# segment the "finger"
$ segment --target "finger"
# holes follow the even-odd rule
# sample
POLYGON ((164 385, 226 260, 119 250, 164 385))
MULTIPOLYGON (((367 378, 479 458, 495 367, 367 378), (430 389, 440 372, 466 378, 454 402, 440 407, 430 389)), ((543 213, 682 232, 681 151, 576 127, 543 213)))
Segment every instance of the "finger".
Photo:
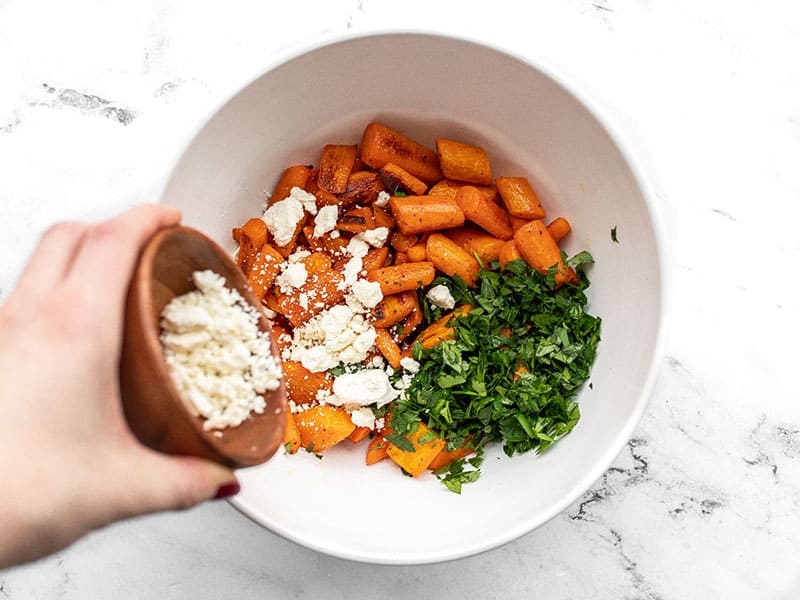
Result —
POLYGON ((39 242, 19 280, 14 294, 25 303, 34 303, 50 298, 55 287, 64 279, 86 233, 90 227, 89 223, 63 222, 51 226, 44 234, 39 242))
POLYGON ((109 520, 115 520, 155 512, 187 509, 207 500, 229 496, 238 492, 239 485, 232 471, 215 463, 198 458, 169 456, 147 449, 140 449, 127 466, 124 486, 114 486, 118 494, 108 507, 112 512, 109 520))
MULTIPOLYGON (((110 220, 93 226, 86 232, 67 276, 68 283, 79 290, 92 290, 92 297, 97 298, 97 309, 104 311, 121 311, 129 282, 140 252, 149 238, 159 229, 177 224, 180 219, 180 213, 176 208, 159 205, 140 205, 110 220)), ((117 318, 117 314, 101 314, 99 318, 117 318)))

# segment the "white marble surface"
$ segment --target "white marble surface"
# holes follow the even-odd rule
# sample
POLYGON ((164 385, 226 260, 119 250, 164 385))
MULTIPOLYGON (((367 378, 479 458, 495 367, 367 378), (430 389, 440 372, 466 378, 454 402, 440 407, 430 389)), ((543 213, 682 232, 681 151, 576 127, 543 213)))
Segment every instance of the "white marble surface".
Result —
POLYGON ((0 571, 0 598, 397 598, 530 597, 555 598, 800 598, 800 398, 793 380, 798 371, 800 315, 795 272, 800 253, 800 13, 796 0, 750 1, 575 0, 520 2, 337 0, 293 3, 156 1, 145 2, 0 0, 0 299, 9 292, 38 235, 54 220, 98 218, 153 197, 169 155, 199 116, 277 50, 331 31, 402 26, 465 34, 553 64, 588 87, 647 152, 671 221, 675 271, 672 326, 667 351, 647 413, 625 451, 577 504, 535 532, 484 555, 442 565, 394 568, 353 564, 300 548, 255 526, 225 503, 118 524, 36 564, 0 571))

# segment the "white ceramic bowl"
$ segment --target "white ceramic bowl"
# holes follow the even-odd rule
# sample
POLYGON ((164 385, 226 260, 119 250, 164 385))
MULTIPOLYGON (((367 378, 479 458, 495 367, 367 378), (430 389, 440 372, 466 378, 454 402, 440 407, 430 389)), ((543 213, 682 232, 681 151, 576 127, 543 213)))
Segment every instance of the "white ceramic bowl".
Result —
POLYGON ((574 227, 565 248, 570 253, 587 248, 594 256, 590 310, 603 318, 602 338, 591 381, 579 394, 582 418, 573 432, 540 457, 532 453, 507 459, 498 446, 488 452, 481 479, 455 496, 428 474, 412 481, 387 461, 366 468, 363 448, 335 447, 321 461, 303 452, 291 457, 277 454, 268 464, 241 472, 242 490, 232 503, 269 530, 301 544, 339 557, 375 563, 416 564, 467 556, 501 545, 536 528, 577 500, 605 470, 627 442, 646 404, 663 342, 665 291, 662 238, 653 200, 632 157, 591 106, 544 69, 524 59, 470 41, 421 33, 357 34, 319 43, 284 57, 241 90, 210 117, 182 155, 167 184, 161 201, 181 207, 187 223, 232 248, 230 229, 257 214, 286 165, 316 163, 324 143, 358 143, 365 124, 377 119, 432 147, 436 136, 476 143, 488 151, 496 174, 529 176, 550 216, 565 215, 574 227), (615 226, 619 244, 610 238, 615 226))

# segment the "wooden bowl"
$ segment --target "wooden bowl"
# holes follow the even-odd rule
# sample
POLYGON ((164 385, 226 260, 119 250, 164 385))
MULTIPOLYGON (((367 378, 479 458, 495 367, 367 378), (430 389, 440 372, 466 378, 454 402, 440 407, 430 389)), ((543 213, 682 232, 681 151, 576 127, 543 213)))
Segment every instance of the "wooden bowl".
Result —
MULTIPOLYGON (((278 389, 264 394, 266 406, 262 414, 253 413, 239 426, 209 431, 203 429, 204 419, 193 414, 186 400, 182 398, 169 373, 160 341, 160 313, 173 298, 195 289, 191 276, 194 271, 210 269, 225 278, 227 287, 235 289, 260 312, 259 329, 271 333, 270 324, 236 264, 220 246, 198 231, 181 226, 158 231, 143 249, 128 293, 120 371, 121 395, 126 418, 134 434, 146 445, 161 452, 201 457, 232 467, 242 467, 260 464, 272 456, 282 443, 286 424, 287 401, 284 381, 278 389)), ((280 355, 273 339, 272 352, 277 359, 280 355)))

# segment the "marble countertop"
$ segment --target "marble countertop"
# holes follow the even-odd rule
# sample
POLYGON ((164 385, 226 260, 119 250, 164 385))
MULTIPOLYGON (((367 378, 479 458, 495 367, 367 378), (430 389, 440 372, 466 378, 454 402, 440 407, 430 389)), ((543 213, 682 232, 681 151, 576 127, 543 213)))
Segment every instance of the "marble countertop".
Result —
POLYGON ((342 561, 298 546, 257 527, 224 502, 117 524, 37 563, 0 572, 0 598, 405 598, 633 598, 800 598, 800 400, 792 377, 798 372, 800 313, 795 271, 800 255, 800 24, 796 0, 755 1, 579 0, 519 3, 505 0, 384 3, 377 0, 279 3, 162 1, 141 2, 5 0, 0 7, 0 299, 9 292, 40 232, 59 219, 98 219, 154 196, 169 156, 200 116, 280 49, 330 32, 399 26, 458 33, 549 62, 590 89, 649 156, 651 174, 670 213, 674 271, 672 322, 667 349, 646 414, 623 453, 579 501, 537 531, 486 554, 450 563, 417 567, 378 567, 342 561))

